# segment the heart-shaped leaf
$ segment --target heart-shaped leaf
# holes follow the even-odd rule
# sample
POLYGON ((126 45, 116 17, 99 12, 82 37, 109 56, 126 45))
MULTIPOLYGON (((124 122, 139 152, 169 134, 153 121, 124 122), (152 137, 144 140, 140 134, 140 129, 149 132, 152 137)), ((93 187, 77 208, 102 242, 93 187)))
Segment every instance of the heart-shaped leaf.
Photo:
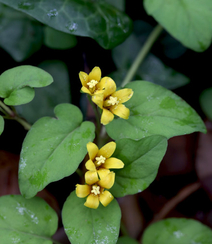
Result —
POLYGON ((212 17, 211 13, 212 9, 212 1, 210 0, 195 1, 189 0, 182 0, 178 1, 174 0, 144 0, 144 6, 148 14, 153 16, 167 31, 177 39, 184 45, 189 48, 193 49, 195 51, 199 52, 203 51, 207 49, 211 43, 212 31, 211 24, 212 26, 212 17))
POLYGON ((128 120, 119 119, 115 119, 106 126, 106 129, 110 137, 115 140, 122 138, 140 139, 147 136, 156 134, 164 136, 168 138, 179 135, 189 134, 198 131, 205 133, 206 131, 205 125, 197 113, 184 101, 174 93, 158 85, 144 81, 135 81, 128 84, 126 87, 132 89, 134 93, 131 99, 124 104, 130 109, 130 116, 128 120))
POLYGON ((117 241, 119 233, 121 214, 120 208, 116 200, 114 199, 110 202, 108 206, 104 207, 101 203, 97 209, 92 209, 84 206, 85 199, 77 197, 74 190, 67 199, 64 205, 62 212, 62 219, 65 231, 69 239, 72 244, 77 244, 100 243, 106 243, 115 244, 117 241))
POLYGON ((95 135, 94 130, 94 124, 90 122, 82 122, 82 113, 76 106, 69 104, 61 104, 56 106, 54 111, 56 118, 44 117, 38 120, 32 127, 26 136, 24 140, 20 157, 19 172, 19 184, 22 195, 27 198, 33 197, 38 191, 42 190, 45 186, 51 182, 59 180, 74 173, 83 159, 87 152, 86 144, 94 139, 95 135))
POLYGON ((130 33, 132 29, 132 20, 125 14, 104 1, 80 0, 70 0, 53 2, 48 0, 22 0, 17 2, 16 0, 0 0, 0 2, 20 11, 26 13, 41 22, 55 29, 71 34, 90 37, 94 39, 104 48, 109 49, 114 47, 124 41, 130 33))
POLYGON ((51 236, 56 232, 58 223, 58 218, 56 212, 42 199, 38 197, 32 198, 34 199, 27 200, 20 195, 8 195, 0 197, 0 235, 1 239, 0 243, 3 244, 26 243, 29 244, 52 244, 51 236))
POLYGON ((0 97, 5 98, 4 103, 8 105, 18 105, 30 102, 34 97, 35 93, 34 91, 34 87, 43 87, 47 86, 53 82, 53 80, 52 76, 43 70, 39 68, 32 66, 26 65, 22 65, 24 66, 19 66, 8 70, 4 72, 0 75, 0 97))
POLYGON ((1 135, 4 129, 4 120, 2 116, 0 116, 0 135, 1 135))
POLYGON ((146 229, 143 235, 143 238, 142 243, 145 244, 201 244, 210 244, 212 239, 212 232, 210 228, 195 220, 182 218, 170 218, 168 219, 162 220, 151 225, 146 229))
POLYGON ((117 145, 114 157, 118 158, 123 161, 124 165, 124 169, 114 170, 116 174, 115 182, 114 186, 110 189, 111 193, 116 197, 122 197, 126 195, 133 194, 140 192, 147 188, 154 180, 157 174, 160 163, 166 151, 167 145, 167 140, 165 137, 154 135, 139 140, 123 139, 116 141, 117 145))

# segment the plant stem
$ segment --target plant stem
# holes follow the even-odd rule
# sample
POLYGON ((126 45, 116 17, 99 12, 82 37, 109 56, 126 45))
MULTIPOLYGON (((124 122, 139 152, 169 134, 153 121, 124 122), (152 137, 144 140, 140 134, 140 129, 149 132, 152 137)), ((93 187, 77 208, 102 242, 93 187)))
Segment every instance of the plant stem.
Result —
POLYGON ((9 115, 9 119, 10 118, 17 121, 18 122, 27 130, 29 130, 31 127, 31 125, 21 118, 16 115, 13 111, 0 100, 0 107, 9 115))
POLYGON ((136 58, 130 68, 125 78, 122 83, 122 87, 124 86, 132 80, 137 70, 146 56, 150 50, 152 46, 162 31, 163 29, 163 27, 158 24, 153 30, 150 34, 144 45, 142 47, 136 58))

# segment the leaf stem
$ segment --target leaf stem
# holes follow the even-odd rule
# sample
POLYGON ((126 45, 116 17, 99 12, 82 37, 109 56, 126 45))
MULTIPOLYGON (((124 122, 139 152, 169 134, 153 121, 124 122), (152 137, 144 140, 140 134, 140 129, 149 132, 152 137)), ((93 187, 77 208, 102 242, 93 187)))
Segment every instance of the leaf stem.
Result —
POLYGON ((158 24, 153 30, 150 34, 148 38, 142 47, 133 63, 130 68, 124 80, 123 81, 121 86, 123 87, 124 86, 132 80, 137 70, 143 61, 150 50, 152 46, 158 37, 161 33, 163 29, 163 27, 158 24))
POLYGON ((21 118, 17 116, 15 112, 14 112, 0 100, 0 106, 6 113, 7 114, 9 115, 9 118, 15 120, 19 123, 27 130, 29 130, 31 127, 31 125, 21 118))

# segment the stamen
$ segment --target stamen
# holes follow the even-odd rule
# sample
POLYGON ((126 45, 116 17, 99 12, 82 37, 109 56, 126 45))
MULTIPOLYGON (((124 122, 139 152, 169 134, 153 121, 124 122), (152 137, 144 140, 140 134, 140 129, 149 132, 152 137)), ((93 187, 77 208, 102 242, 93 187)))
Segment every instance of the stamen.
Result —
POLYGON ((96 162, 97 166, 101 166, 100 165, 105 163, 106 158, 101 155, 102 156, 98 157, 95 158, 97 162, 97 164, 96 162))
POLYGON ((118 97, 114 97, 110 96, 109 99, 108 101, 107 99, 107 103, 113 105, 117 105, 119 102, 117 98, 118 97))
POLYGON ((100 194, 100 186, 93 185, 92 187, 91 194, 92 192, 95 196, 96 195, 100 194))
POLYGON ((91 80, 91 81, 86 84, 90 87, 89 88, 93 89, 91 88, 95 87, 95 85, 99 82, 95 80, 91 80))

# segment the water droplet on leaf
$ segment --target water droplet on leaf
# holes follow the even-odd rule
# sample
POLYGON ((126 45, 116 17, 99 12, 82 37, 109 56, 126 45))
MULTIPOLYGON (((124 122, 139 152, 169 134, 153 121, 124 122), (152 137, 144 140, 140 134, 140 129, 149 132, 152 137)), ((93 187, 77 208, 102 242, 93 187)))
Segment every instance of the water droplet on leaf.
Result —
POLYGON ((31 10, 34 9, 34 4, 29 1, 22 1, 18 3, 18 8, 27 10, 31 10))
POLYGON ((78 24, 74 22, 69 22, 66 26, 66 27, 70 32, 74 32, 77 31, 78 27, 78 24))
POLYGON ((51 17, 55 17, 59 14, 58 13, 57 9, 54 9, 50 10, 47 14, 51 19, 51 17))

